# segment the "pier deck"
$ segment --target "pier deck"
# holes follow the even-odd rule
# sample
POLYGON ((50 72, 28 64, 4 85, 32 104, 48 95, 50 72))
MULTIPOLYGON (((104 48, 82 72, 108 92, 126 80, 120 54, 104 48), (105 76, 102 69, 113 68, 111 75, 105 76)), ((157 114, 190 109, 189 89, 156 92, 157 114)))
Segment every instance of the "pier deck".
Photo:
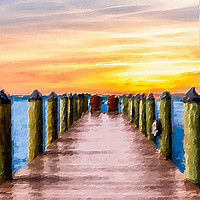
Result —
POLYGON ((170 160, 166 160, 161 156, 153 142, 147 141, 146 137, 129 123, 128 119, 119 114, 88 113, 80 119, 60 138, 48 147, 45 152, 37 157, 33 162, 29 163, 27 168, 22 169, 14 176, 14 180, 6 182, 0 185, 0 198, 3 199, 67 199, 125 199, 129 200, 152 199, 152 200, 159 199, 200 199, 200 190, 190 182, 184 181, 183 176, 170 160))

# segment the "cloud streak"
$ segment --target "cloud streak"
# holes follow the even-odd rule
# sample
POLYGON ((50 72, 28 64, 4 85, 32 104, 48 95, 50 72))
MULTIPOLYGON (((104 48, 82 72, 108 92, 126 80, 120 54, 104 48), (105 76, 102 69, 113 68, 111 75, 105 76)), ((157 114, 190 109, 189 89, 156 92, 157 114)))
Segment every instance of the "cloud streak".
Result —
MULTIPOLYGON (((195 0, 187 1, 183 2, 179 0, 170 1, 156 0, 152 2, 148 0, 123 0, 108 1, 86 0, 57 0, 56 2, 52 0, 20 0, 16 1, 12 0, 1 0, 1 17, 0 21, 1 29, 1 64, 0 68, 2 73, 0 84, 13 93, 17 86, 25 93, 37 87, 44 92, 54 89, 59 92, 64 88, 72 89, 72 84, 75 90, 82 90, 94 91, 91 85, 103 92, 126 92, 134 90, 138 92, 147 91, 149 86, 155 91, 159 91, 163 88, 173 90, 181 90, 190 85, 183 80, 188 80, 187 76, 197 78, 196 72, 200 69, 200 59, 199 48, 197 47, 198 39, 198 6, 195 0), (180 84, 180 79, 184 82, 185 86, 180 84), (160 87, 156 86, 159 81, 160 87)), ((195 85, 199 87, 199 82, 195 81, 195 85)))

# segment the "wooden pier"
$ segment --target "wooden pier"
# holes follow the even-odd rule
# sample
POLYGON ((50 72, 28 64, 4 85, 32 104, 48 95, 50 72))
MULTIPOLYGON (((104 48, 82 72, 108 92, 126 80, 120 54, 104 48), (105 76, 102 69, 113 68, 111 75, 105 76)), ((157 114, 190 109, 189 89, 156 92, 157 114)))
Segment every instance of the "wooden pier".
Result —
POLYGON ((14 180, 9 180, 0 185, 0 199, 53 199, 70 199, 74 200, 79 199, 126 199, 128 200, 153 199, 182 199, 200 199, 200 189, 188 181, 184 181, 184 177, 170 160, 164 160, 164 158, 158 151, 153 141, 148 141, 144 134, 143 134, 130 123, 128 118, 121 114, 113 113, 104 114, 102 113, 87 113, 70 127, 62 136, 47 147, 46 151, 38 156, 24 168, 14 175, 14 180))

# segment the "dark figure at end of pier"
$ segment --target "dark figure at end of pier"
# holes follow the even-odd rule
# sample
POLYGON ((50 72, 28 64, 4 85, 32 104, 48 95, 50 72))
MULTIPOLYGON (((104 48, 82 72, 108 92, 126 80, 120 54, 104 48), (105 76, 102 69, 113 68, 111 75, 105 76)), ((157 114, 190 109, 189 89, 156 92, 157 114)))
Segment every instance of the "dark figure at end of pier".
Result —
POLYGON ((119 99, 118 96, 112 95, 111 94, 108 98, 108 103, 107 101, 108 108, 108 112, 118 112, 119 99))
POLYGON ((91 112, 94 111, 101 111, 102 98, 96 94, 92 96, 91 96, 89 105, 91 106, 91 112))

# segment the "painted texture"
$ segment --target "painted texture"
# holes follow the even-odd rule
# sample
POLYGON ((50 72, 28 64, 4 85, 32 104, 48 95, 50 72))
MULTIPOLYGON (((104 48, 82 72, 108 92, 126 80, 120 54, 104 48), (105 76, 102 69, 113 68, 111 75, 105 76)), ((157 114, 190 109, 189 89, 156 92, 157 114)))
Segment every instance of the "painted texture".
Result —
POLYGON ((29 150, 28 156, 28 160, 31 161, 38 155, 43 152, 43 105, 42 100, 37 100, 35 101, 30 101, 29 104, 28 116, 29 118, 28 127, 29 125, 29 138, 28 142, 29 142, 28 146, 29 150))
POLYGON ((153 122, 155 119, 155 100, 153 99, 147 99, 146 102, 146 127, 147 139, 149 140, 153 140, 154 142, 155 138, 154 135, 150 133, 152 133, 152 126, 153 122))
POLYGON ((70 127, 73 123, 73 112, 74 98, 72 97, 68 98, 70 99, 70 127))
POLYGON ((60 134, 62 134, 66 131, 68 127, 67 128, 68 118, 68 108, 67 110, 68 106, 68 98, 61 98, 60 101, 60 134))
POLYGON ((184 125, 185 131, 185 136, 184 140, 185 144, 185 168, 186 166, 185 173, 185 177, 191 181, 199 186, 200 186, 200 103, 198 102, 186 102, 185 105, 184 125))
POLYGON ((146 99, 144 98, 145 99, 141 99, 139 103, 139 130, 143 133, 145 134, 146 132, 146 99))
POLYGON ((47 107, 48 105, 47 110, 47 145, 51 144, 51 143, 57 139, 57 99, 51 100, 48 99, 47 102, 47 107))
POLYGON ((172 132, 171 125, 171 99, 167 99, 163 98, 160 101, 160 115, 162 127, 162 132, 160 138, 160 151, 163 155, 163 156, 167 157, 171 157, 172 152, 171 151, 171 142, 172 144, 171 137, 172 132))
POLYGON ((122 101, 122 105, 123 105, 122 109, 122 113, 125 115, 128 115, 128 97, 124 96, 123 95, 122 101))
POLYGON ((134 117, 134 123, 137 128, 139 128, 139 106, 140 100, 138 98, 134 98, 134 108, 135 112, 134 117))
POLYGON ((73 123, 78 119, 77 114, 77 98, 75 97, 73 97, 73 123))
POLYGON ((70 126, 70 98, 68 98, 67 107, 67 130, 70 126))
POLYGON ((127 111, 128 115, 128 116, 132 122, 132 112, 133 108, 132 110, 133 104, 132 105, 133 101, 133 97, 129 97, 128 100, 128 113, 127 111))
POLYGON ((12 177, 12 167, 11 144, 11 104, 9 103, 4 103, 0 98, 0 184, 3 180, 7 179, 11 179, 12 177))

